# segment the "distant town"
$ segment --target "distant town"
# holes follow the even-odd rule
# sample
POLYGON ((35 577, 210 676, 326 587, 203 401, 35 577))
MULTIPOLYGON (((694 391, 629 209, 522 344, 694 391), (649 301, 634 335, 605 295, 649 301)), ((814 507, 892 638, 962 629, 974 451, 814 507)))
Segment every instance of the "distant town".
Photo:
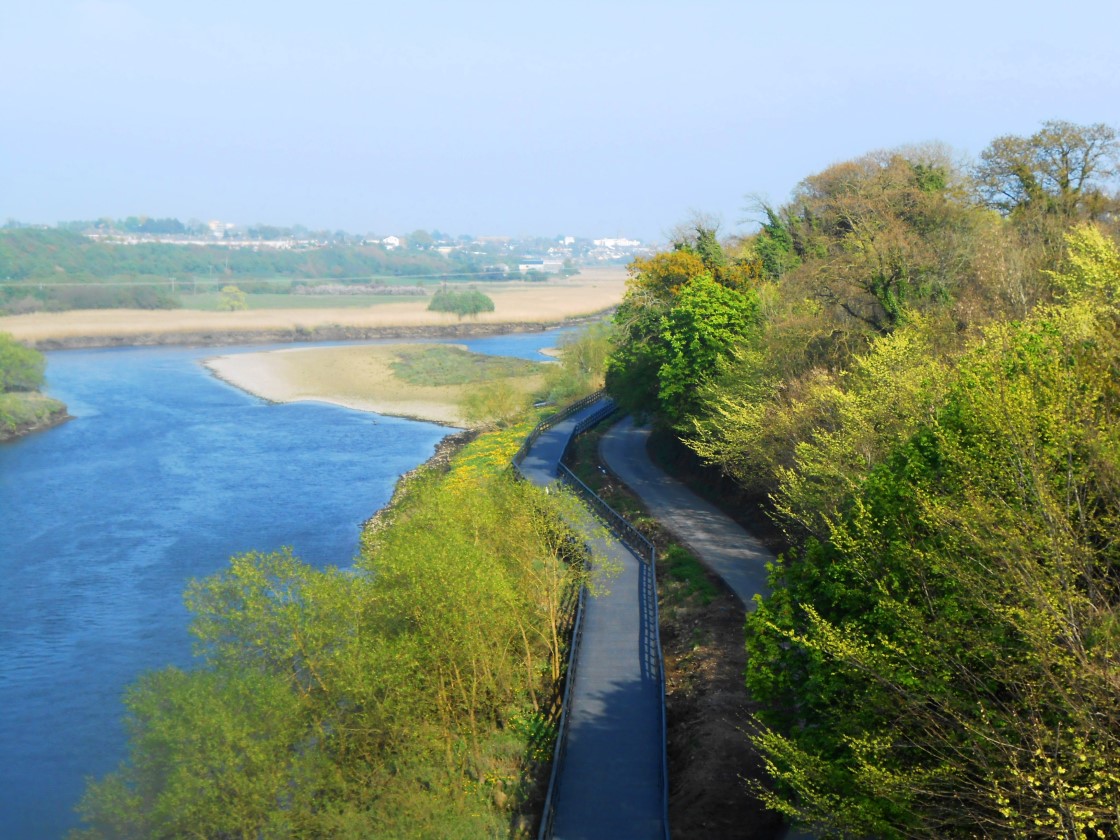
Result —
MULTIPOLYGON (((339 245, 376 247, 388 251, 434 252, 445 256, 494 257, 495 263, 523 273, 534 271, 544 274, 561 273, 565 267, 584 264, 626 264, 635 257, 654 253, 657 247, 634 238, 616 237, 592 238, 564 235, 551 238, 534 237, 453 235, 436 230, 415 230, 409 233, 355 234, 344 231, 311 230, 302 226, 243 225, 219 220, 182 222, 178 219, 132 216, 119 220, 107 219, 60 222, 57 227, 105 244, 135 245, 152 243, 283 251, 311 251, 339 245)), ((5 227, 47 227, 9 220, 5 227)))

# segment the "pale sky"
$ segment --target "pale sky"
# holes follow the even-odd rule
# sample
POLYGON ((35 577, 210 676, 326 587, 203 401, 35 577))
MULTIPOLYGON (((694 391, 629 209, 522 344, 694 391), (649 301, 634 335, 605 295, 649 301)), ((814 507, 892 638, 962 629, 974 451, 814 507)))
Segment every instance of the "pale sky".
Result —
POLYGON ((781 204, 801 178, 868 151, 936 139, 964 155, 977 155, 996 135, 1033 133, 1046 118, 1120 126, 1120 0, 1071 3, 991 0, 914 3, 804 0, 532 2, 287 2, 283 0, 0 0, 0 218, 47 224, 72 219, 139 215, 280 224, 384 234, 436 228, 451 234, 625 236, 655 241, 695 211, 718 216, 726 233, 742 230, 750 193, 781 204))

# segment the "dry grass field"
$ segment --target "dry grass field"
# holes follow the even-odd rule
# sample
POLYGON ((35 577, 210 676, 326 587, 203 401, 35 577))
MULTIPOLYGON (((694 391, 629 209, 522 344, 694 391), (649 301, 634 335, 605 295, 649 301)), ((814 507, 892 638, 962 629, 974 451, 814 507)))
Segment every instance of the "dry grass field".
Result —
MULTIPOLYGON (((364 329, 443 326, 459 323, 456 315, 426 311, 427 301, 389 302, 366 308, 298 308, 299 298, 293 295, 293 308, 222 312, 179 310, 81 310, 0 317, 0 329, 27 343, 113 337, 127 344, 129 337, 191 335, 222 333, 247 333, 340 326, 364 329)), ((586 269, 577 277, 533 283, 520 282, 477 284, 495 302, 495 311, 469 320, 484 324, 552 323, 600 312, 617 305, 622 299, 627 273, 620 267, 586 269)))
MULTIPOLYGON (((460 403, 470 391, 479 387, 478 383, 451 385, 420 385, 407 382, 395 373, 391 365, 405 352, 416 352, 433 345, 403 344, 307 348, 219 356, 205 361, 206 366, 220 378, 250 393, 274 402, 312 400, 333 403, 356 409, 459 426, 467 425, 460 413, 460 403)), ((541 386, 543 377, 538 374, 503 378, 519 393, 530 394, 541 386)))

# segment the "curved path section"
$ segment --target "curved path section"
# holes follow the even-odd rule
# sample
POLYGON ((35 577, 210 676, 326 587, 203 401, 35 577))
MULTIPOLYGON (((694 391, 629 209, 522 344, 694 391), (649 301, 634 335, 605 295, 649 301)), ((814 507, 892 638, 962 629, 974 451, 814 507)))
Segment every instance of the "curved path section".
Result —
MULTIPOLYGON (((666 838, 662 725, 663 697, 659 679, 657 629, 647 576, 654 572, 615 538, 593 538, 593 548, 621 567, 620 573, 609 581, 609 593, 587 598, 580 641, 569 698, 567 739, 553 797, 551 836, 568 840, 618 840, 622 838, 666 838)), ((577 423, 603 406, 597 402, 541 433, 519 465, 524 477, 544 487, 555 483, 558 464, 577 423)))
POLYGON ((765 564, 775 559, 775 555, 761 542, 713 505, 695 494, 684 485, 669 476, 652 463, 647 452, 650 429, 636 427, 628 416, 613 427, 601 441, 600 454, 605 464, 642 499, 651 514, 663 524, 729 586, 748 610, 753 607, 753 595, 769 593, 765 564))
MULTIPOLYGON (((647 448, 650 432, 648 428, 635 426, 632 419, 628 417, 613 426, 600 442, 600 456, 609 469, 638 495, 651 513, 685 544, 732 589, 747 609, 753 608, 755 594, 767 594, 769 590, 765 565, 776 556, 756 538, 717 508, 665 473, 650 460, 647 448)), ((797 828, 788 828, 783 840, 813 840, 814 835, 797 828)))

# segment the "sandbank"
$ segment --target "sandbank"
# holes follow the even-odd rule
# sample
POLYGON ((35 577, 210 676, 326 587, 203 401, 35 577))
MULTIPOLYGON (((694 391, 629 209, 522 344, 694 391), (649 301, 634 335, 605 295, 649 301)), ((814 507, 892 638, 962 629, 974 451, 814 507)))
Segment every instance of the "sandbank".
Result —
MULTIPOLYGON (((442 386, 421 386, 403 381, 394 374, 391 365, 403 349, 417 350, 432 345, 406 344, 289 349, 216 356, 203 362, 217 377, 245 391, 269 401, 283 403, 308 400, 332 403, 354 409, 433 422, 458 427, 467 426, 458 408, 462 400, 477 384, 442 386)), ((542 382, 540 374, 506 378, 515 388, 527 394, 539 388, 542 382)))

